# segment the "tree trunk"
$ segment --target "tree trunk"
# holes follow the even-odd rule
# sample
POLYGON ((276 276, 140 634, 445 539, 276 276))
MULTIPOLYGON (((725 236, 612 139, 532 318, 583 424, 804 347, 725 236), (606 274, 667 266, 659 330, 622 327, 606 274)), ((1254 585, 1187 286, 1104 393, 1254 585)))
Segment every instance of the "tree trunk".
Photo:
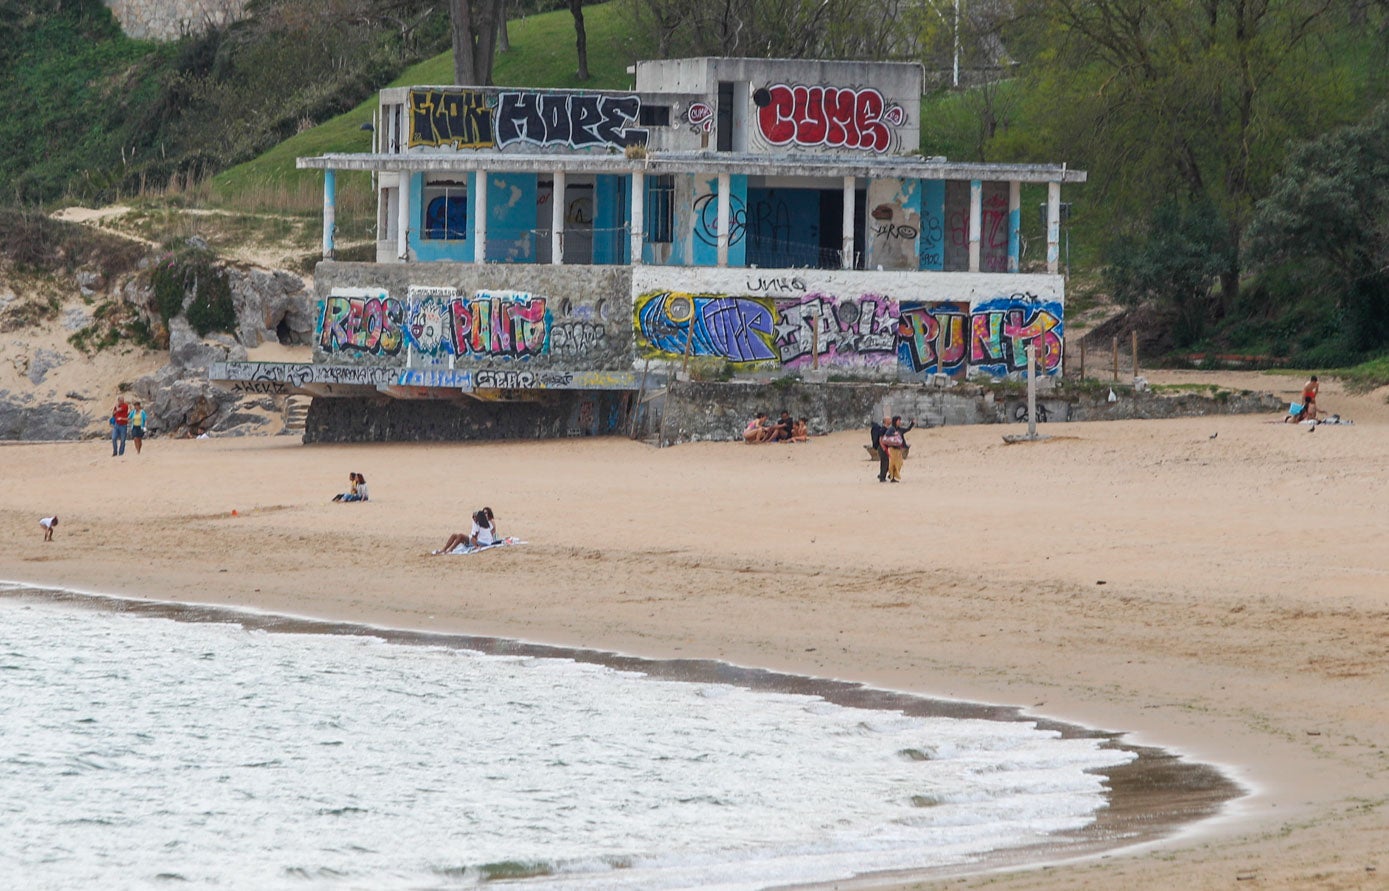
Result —
POLYGON ((568 0, 568 5, 574 20, 578 64, 577 79, 581 81, 589 80, 589 76, 586 41, 586 32, 583 11, 583 0, 568 0))
POLYGON ((507 9, 507 4, 506 0, 501 0, 498 9, 498 15, 499 23, 498 28, 497 51, 499 53, 509 52, 511 48, 509 37, 507 9))
POLYGON ((502 0, 450 0, 454 61, 455 84, 480 86, 491 84, 502 0))

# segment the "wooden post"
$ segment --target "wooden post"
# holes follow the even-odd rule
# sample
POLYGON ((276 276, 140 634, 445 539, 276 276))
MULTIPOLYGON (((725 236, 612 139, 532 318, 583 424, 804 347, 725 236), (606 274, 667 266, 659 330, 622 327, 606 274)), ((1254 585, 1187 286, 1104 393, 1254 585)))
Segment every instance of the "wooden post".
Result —
POLYGON ((1082 337, 1080 341, 1080 368, 1079 379, 1083 381, 1085 378, 1085 360, 1086 350, 1085 341, 1082 337))
POLYGON ((1112 367, 1113 381, 1118 382, 1118 338, 1117 335, 1112 338, 1112 367))
POLYGON ((819 365, 818 359, 819 329, 820 313, 817 305, 817 307, 811 316, 811 322, 812 326, 811 337, 812 369, 818 369, 819 365))
POLYGON ((1036 439, 1036 421, 1037 417, 1036 394, 1036 377, 1037 373, 1036 352, 1035 342, 1027 344, 1027 363, 1028 369, 1027 392, 1028 424, 1028 439, 1036 439))
POLYGON ((1135 329, 1131 334, 1132 369, 1134 379, 1138 377, 1139 370, 1138 347, 1138 337, 1137 332, 1135 329))
POLYGON ((693 331, 694 327, 693 314, 693 308, 687 327, 687 338, 682 363, 682 370, 688 377, 688 370, 690 358, 692 354, 693 331))

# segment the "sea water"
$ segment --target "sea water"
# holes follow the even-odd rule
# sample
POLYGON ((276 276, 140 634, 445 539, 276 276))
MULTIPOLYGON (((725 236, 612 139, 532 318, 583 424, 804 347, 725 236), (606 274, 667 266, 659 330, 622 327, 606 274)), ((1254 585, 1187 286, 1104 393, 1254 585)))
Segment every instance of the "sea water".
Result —
POLYGON ((1067 738, 1029 722, 921 717, 833 705, 818 697, 668 680, 573 660, 487 654, 445 645, 400 644, 365 635, 273 633, 235 623, 184 622, 0 596, 0 874, 8 887, 25 889, 215 887, 238 889, 441 889, 510 884, 551 889, 747 889, 839 879, 873 871, 944 867, 1086 827, 1105 803, 1101 769, 1135 757, 1094 738, 1067 738))

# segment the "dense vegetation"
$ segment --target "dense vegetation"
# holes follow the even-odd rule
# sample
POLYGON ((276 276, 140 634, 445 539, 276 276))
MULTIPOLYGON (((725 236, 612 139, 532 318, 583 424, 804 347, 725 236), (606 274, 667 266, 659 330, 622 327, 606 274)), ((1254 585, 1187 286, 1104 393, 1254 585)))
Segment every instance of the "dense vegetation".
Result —
MULTIPOLYGON (((584 10, 592 78, 578 79, 570 2, 521 0, 509 3, 511 50, 498 54, 492 80, 519 85, 626 87, 625 67, 637 58, 696 53, 909 58, 923 62, 936 89, 923 101, 921 151, 963 160, 1065 162, 1090 171, 1090 184, 1068 190, 1072 271, 1157 323, 1151 342, 1180 350, 1251 353, 1302 364, 1343 365, 1389 349, 1389 200, 1384 153, 1389 137, 1382 98, 1389 83, 1389 3, 1377 0, 975 0, 956 21, 950 2, 895 5, 896 0, 735 0, 712 7, 658 0, 616 0, 584 10)), ((311 213, 317 192, 313 174, 294 171, 294 156, 367 149, 373 92, 388 83, 452 81, 447 4, 424 0, 255 0, 245 22, 165 45, 124 39, 99 0, 0 0, 0 77, 12 101, 0 125, 0 187, 10 202, 103 201, 147 187, 217 178, 204 199, 228 203, 258 191, 258 207, 311 213)), ((340 220, 346 222, 354 189, 362 194, 361 237, 369 238, 371 195, 348 182, 340 193, 340 220)), ((1039 222, 1026 214, 1025 235, 1039 234, 1039 222)), ((1028 208, 1043 199, 1033 191, 1023 196, 1028 208)))
POLYGON ((6 199, 14 203, 50 202, 62 197, 85 201, 104 201, 148 187, 195 181, 256 155, 287 138, 357 104, 409 64, 447 47, 448 17, 428 0, 257 0, 245 21, 175 42, 158 44, 125 38, 101 0, 0 0, 0 86, 8 100, 0 121, 0 176, 6 199))

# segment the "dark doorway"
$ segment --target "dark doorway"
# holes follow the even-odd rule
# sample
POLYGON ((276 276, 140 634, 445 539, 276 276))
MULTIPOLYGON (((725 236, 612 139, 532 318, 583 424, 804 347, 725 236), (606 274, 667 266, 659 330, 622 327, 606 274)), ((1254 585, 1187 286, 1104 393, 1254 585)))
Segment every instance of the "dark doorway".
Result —
MULTIPOLYGON (((836 189, 820 189, 820 244, 818 268, 829 269, 842 268, 842 229, 843 191, 836 189)), ((865 218, 866 190, 857 190, 855 194, 854 221, 854 256, 849 268, 863 269, 865 246, 865 218)))
POLYGON ((716 129, 717 133, 716 151, 721 152, 731 152, 733 148, 733 114, 734 82, 720 82, 718 88, 716 129))

